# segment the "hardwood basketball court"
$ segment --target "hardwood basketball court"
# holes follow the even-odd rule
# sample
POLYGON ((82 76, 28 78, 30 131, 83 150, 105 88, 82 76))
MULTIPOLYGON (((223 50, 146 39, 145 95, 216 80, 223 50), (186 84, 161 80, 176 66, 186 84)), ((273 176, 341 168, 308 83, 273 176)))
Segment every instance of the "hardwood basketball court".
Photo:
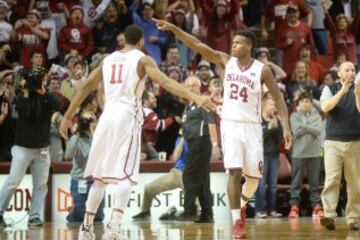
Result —
MULTIPOLYGON (((247 225, 249 239, 274 239, 278 240, 283 239, 291 239, 343 240, 360 240, 360 231, 349 231, 344 218, 337 218, 337 230, 331 232, 324 229, 320 226, 320 222, 309 218, 303 218, 292 220, 285 218, 280 219, 249 219, 247 225)), ((208 240, 228 240, 232 239, 231 224, 229 220, 223 219, 216 219, 214 224, 206 224, 182 223, 170 221, 166 222, 161 222, 156 219, 149 221, 134 222, 128 221, 124 222, 123 229, 125 234, 129 240, 208 240)), ((23 240, 27 239, 36 240, 77 240, 79 224, 66 224, 65 222, 51 223, 46 223, 43 228, 37 228, 27 229, 25 220, 13 228, 1 229, 0 240, 23 240)), ((101 239, 103 229, 103 225, 95 225, 97 239, 101 239)))

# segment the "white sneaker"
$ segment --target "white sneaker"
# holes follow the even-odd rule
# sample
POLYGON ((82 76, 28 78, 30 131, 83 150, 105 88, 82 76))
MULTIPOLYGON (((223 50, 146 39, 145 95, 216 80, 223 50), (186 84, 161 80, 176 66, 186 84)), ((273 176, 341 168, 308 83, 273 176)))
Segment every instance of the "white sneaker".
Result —
POLYGON ((88 228, 88 230, 84 228, 83 223, 80 227, 79 231, 79 235, 78 240, 95 240, 96 238, 95 234, 94 233, 94 228, 92 224, 89 230, 88 228))
POLYGON ((102 235, 102 240, 126 240, 127 238, 123 235, 121 230, 121 226, 120 222, 118 222, 110 221, 106 226, 104 232, 103 237, 102 235))

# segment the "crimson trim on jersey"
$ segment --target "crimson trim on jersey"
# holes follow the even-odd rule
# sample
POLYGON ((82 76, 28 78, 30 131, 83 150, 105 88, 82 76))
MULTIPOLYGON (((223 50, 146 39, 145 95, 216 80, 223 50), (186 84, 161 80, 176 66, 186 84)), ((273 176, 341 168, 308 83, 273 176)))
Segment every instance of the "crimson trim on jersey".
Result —
POLYGON ((256 179, 261 179, 261 177, 257 177, 248 175, 244 173, 242 173, 243 175, 249 178, 256 179))
POLYGON ((105 180, 107 179, 112 180, 122 181, 126 179, 129 179, 132 183, 137 184, 138 182, 131 179, 131 176, 126 175, 126 176, 122 178, 112 177, 102 177, 100 178, 94 177, 92 175, 88 176, 90 178, 101 181, 107 184, 109 183, 105 180))
POLYGON ((253 65, 254 61, 254 59, 251 59, 251 61, 247 67, 246 65, 246 67, 243 71, 240 67, 240 64, 238 60, 237 59, 237 64, 238 68, 241 72, 245 72, 247 70, 253 65))

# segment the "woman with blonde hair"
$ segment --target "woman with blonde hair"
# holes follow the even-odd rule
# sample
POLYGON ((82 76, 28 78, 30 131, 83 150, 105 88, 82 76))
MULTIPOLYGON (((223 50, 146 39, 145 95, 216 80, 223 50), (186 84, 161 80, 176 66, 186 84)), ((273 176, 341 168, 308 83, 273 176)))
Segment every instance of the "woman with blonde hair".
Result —
POLYGON ((306 91, 310 91, 318 100, 319 96, 319 90, 318 88, 312 79, 311 79, 308 65, 304 62, 304 61, 301 60, 297 61, 293 70, 291 78, 287 86, 287 95, 290 102, 291 103, 297 102, 299 94, 302 92, 306 91))

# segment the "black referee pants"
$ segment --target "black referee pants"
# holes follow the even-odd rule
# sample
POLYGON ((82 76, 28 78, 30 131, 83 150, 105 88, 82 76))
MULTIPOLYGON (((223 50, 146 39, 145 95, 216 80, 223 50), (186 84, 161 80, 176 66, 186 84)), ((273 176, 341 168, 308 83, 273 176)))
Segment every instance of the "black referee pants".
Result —
POLYGON ((196 197, 198 197, 201 207, 202 215, 213 215, 212 209, 213 203, 213 198, 210 189, 210 162, 212 147, 211 141, 209 136, 206 136, 197 138, 188 140, 189 148, 187 156, 185 162, 185 168, 183 172, 183 179, 185 195, 184 198, 184 214, 194 214, 194 209, 196 197))

